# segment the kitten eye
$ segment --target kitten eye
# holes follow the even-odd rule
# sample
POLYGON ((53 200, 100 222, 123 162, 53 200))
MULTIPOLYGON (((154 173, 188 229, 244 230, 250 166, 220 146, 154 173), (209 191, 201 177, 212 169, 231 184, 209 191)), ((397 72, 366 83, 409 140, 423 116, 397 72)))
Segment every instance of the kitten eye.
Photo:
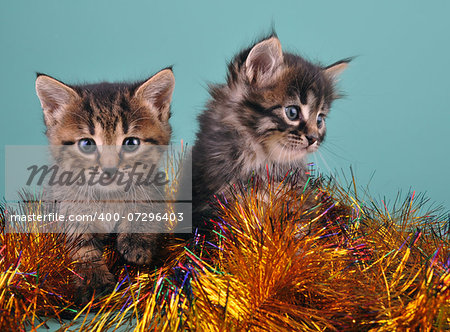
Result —
POLYGON ((300 115, 300 111, 298 107, 296 106, 289 106, 285 107, 285 112, 288 119, 292 121, 298 120, 300 115))
POLYGON ((123 150, 126 152, 132 152, 136 150, 139 147, 140 143, 140 139, 135 137, 129 137, 123 140, 122 149, 123 150))
POLYGON ((319 114, 317 118, 317 127, 320 128, 322 127, 325 120, 323 115, 321 114, 319 114))
POLYGON ((90 138, 83 138, 78 141, 78 146, 81 152, 85 153, 86 154, 90 154, 96 151, 97 148, 94 140, 90 138))

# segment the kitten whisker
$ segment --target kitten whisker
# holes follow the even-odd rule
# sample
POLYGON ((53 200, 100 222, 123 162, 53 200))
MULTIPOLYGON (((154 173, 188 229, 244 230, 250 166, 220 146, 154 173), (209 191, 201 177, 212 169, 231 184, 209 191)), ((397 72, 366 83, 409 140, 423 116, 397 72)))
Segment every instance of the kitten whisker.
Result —
POLYGON ((328 173, 332 173, 332 170, 326 161, 323 157, 321 152, 319 151, 317 151, 318 155, 327 169, 328 173))
POLYGON ((350 162, 352 161, 338 154, 331 149, 325 145, 325 146, 322 147, 322 149, 327 151, 331 154, 338 158, 339 158, 348 162, 350 162))

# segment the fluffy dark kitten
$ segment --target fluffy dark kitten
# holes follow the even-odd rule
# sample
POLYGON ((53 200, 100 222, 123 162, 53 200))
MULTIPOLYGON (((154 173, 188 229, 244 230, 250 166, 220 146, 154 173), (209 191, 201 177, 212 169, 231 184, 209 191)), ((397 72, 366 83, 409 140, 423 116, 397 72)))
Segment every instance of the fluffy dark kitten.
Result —
MULTIPOLYGON (((99 168, 97 179, 101 176, 113 180, 116 175, 122 173, 129 176, 129 167, 139 161, 157 164, 161 154, 151 146, 168 145, 171 137, 171 127, 169 123, 171 100, 175 81, 171 69, 164 69, 145 81, 134 83, 105 83, 82 85, 67 85, 47 75, 39 74, 36 80, 36 90, 43 109, 47 135, 54 155, 54 163, 64 171, 72 171, 87 168, 99 168)), ((75 278, 77 285, 81 288, 80 295, 81 301, 87 300, 93 291, 99 292, 112 287, 116 283, 103 258, 103 246, 112 233, 117 233, 116 243, 117 249, 127 261, 138 264, 151 263, 160 246, 160 225, 145 229, 139 229, 149 225, 135 224, 127 219, 123 220, 96 220, 69 224, 68 231, 81 237, 73 258, 79 262, 79 273, 84 279, 75 278)), ((88 184, 47 188, 46 197, 56 201, 60 211, 74 215, 97 215, 117 212, 126 218, 127 213, 148 211, 148 206, 145 202, 154 196, 155 189, 135 185, 128 191, 113 181, 109 186, 88 184)))
POLYGON ((229 64, 226 84, 216 84, 210 87, 211 98, 206 109, 199 117, 200 127, 192 153, 193 163, 193 212, 198 212, 206 207, 206 203, 212 195, 226 191, 229 185, 239 180, 245 181, 252 175, 266 176, 268 166, 271 175, 281 180, 291 169, 306 170, 306 158, 309 153, 316 151, 324 139, 326 132, 325 120, 332 103, 338 96, 335 86, 337 77, 347 66, 349 59, 343 60, 326 67, 313 64, 294 54, 283 52, 277 36, 270 36, 238 54, 229 64))

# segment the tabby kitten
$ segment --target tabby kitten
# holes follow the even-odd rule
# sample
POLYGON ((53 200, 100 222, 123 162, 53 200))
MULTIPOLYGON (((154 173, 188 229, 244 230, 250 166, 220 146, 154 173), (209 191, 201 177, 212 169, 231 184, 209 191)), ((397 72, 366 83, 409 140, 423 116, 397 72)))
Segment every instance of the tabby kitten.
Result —
MULTIPOLYGON (((170 114, 170 106, 175 80, 171 69, 167 67, 145 81, 134 83, 105 83, 82 85, 67 85, 45 74, 38 74, 36 81, 36 90, 43 110, 47 136, 52 149, 58 151, 54 157, 56 164, 64 170, 74 170, 86 168, 98 170, 97 180, 100 176, 113 180, 119 172, 129 176, 130 165, 136 164, 140 165, 144 161, 157 164, 161 154, 154 146, 168 145, 171 137, 170 114)), ((99 292, 111 289, 115 283, 115 279, 108 269, 103 258, 103 246, 113 233, 117 233, 116 243, 117 249, 127 261, 138 264, 146 264, 151 263, 160 247, 162 225, 151 226, 140 224, 133 224, 131 220, 103 220, 69 223, 67 231, 81 237, 72 258, 80 263, 79 273, 83 278, 75 278, 81 301, 87 300, 94 291, 99 292)), ((100 215, 100 213, 117 213, 126 217, 129 212, 148 212, 147 200, 155 197, 156 189, 134 185, 129 191, 113 182, 106 186, 84 184, 67 187, 50 187, 43 191, 46 197, 57 201, 59 212, 75 215, 100 215)))
POLYGON ((325 120, 333 100, 339 97, 335 87, 338 75, 346 68, 350 59, 342 60, 326 67, 313 64, 299 56, 282 51, 279 39, 274 35, 241 52, 229 64, 226 84, 211 85, 210 90, 211 99, 207 105, 206 109, 199 117, 200 127, 192 153, 193 179, 193 212, 198 212, 206 208, 206 203, 212 195, 226 191, 229 185, 240 180, 245 181, 252 175, 266 176, 268 168, 271 175, 280 181, 291 169, 306 170, 306 158, 309 153, 316 151, 325 138, 326 130, 325 120))

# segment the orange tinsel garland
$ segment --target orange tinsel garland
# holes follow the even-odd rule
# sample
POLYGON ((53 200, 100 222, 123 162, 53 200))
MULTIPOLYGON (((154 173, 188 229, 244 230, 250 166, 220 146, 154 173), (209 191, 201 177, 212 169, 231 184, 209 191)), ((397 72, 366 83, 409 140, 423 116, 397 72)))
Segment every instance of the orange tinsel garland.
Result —
MULTIPOLYGON (((70 278, 73 274, 73 264, 64 249, 64 236, 51 234, 2 234, 0 240, 2 246, 0 266, 0 330, 33 329, 48 317, 61 317, 61 313, 77 312, 76 321, 66 321, 61 330, 102 331, 107 328, 124 327, 138 331, 154 330, 275 331, 371 330, 376 331, 411 330, 445 330, 450 328, 450 284, 448 224, 445 218, 420 212, 422 198, 412 195, 399 206, 390 208, 373 203, 367 204, 339 186, 317 182, 307 190, 295 186, 254 184, 234 190, 234 199, 227 202, 218 201, 216 208, 215 228, 207 238, 197 237, 189 243, 174 245, 173 254, 162 268, 155 270, 151 267, 116 267, 119 284, 112 294, 96 302, 92 301, 83 308, 71 307, 70 278)), ((112 249, 106 253, 113 265, 115 253, 112 249)), ((3 219, 8 216, 4 210, 3 219)))

